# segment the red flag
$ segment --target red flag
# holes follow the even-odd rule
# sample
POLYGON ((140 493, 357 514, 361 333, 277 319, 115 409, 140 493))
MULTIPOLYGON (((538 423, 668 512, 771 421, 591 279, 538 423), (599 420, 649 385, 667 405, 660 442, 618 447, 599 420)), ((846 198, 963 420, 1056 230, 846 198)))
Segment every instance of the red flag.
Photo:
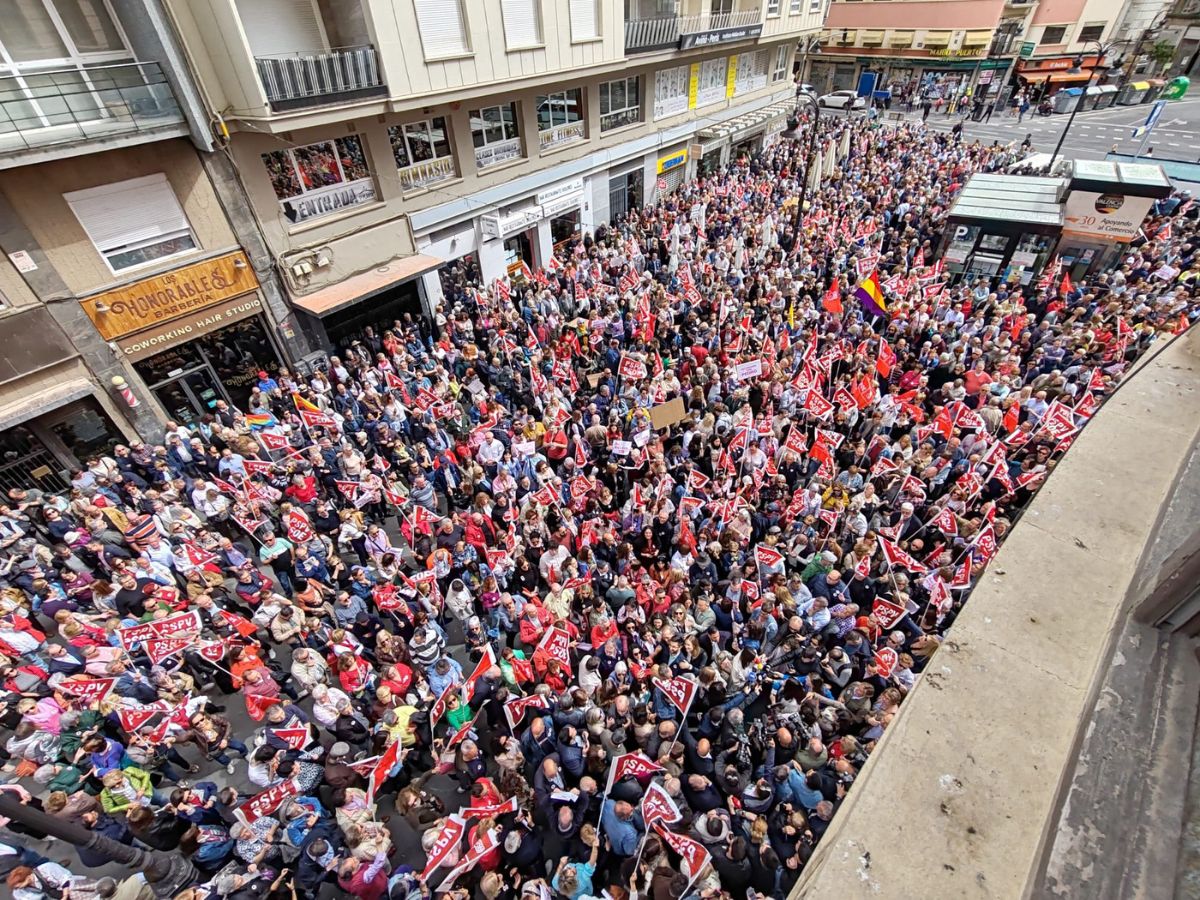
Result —
POLYGON ((136 732, 161 711, 157 709, 121 709, 117 711, 119 721, 123 730, 131 735, 136 732))
POLYGON ((686 716, 698 688, 697 682, 691 679, 682 677, 677 677, 669 679, 653 678, 652 682, 679 711, 682 715, 686 716))
POLYGON ((931 520, 929 524, 943 532, 947 536, 953 536, 958 534, 957 520, 952 510, 947 505, 931 520))
POLYGON ((972 558, 969 552, 964 555, 961 565, 957 569, 949 587, 959 589, 969 587, 971 580, 972 558))
POLYGON ((1069 272, 1064 272, 1059 288, 1059 293, 1064 297, 1073 291, 1073 287, 1069 277, 1069 272))
POLYGON ((890 647, 884 647, 874 653, 874 663, 880 675, 885 678, 889 678, 898 663, 898 655, 895 650, 890 647))
POLYGON ((302 750, 308 742, 310 737, 307 727, 301 726, 290 726, 284 728, 274 729, 270 729, 271 734, 283 742, 289 747, 294 750, 302 750))
POLYGON ((682 815, 678 807, 670 796, 662 786, 656 782, 651 782, 641 800, 641 808, 643 820, 647 827, 653 827, 655 823, 661 821, 668 825, 681 821, 682 815))
POLYGON ((99 702, 104 700, 112 690, 115 684, 115 678, 86 678, 75 680, 64 680, 59 683, 57 689, 61 692, 78 698, 88 705, 99 702))
POLYGON ((316 535, 305 513, 297 509, 293 509, 283 516, 283 523, 285 527, 288 539, 295 544, 306 544, 315 539, 316 535))
POLYGON ((844 313, 844 309, 840 294, 840 287, 839 280, 836 275, 830 287, 823 296, 821 302, 824 309, 832 314, 840 316, 844 313))
POLYGON ((889 378, 893 367, 897 361, 897 357, 886 341, 881 338, 879 350, 876 365, 876 371, 885 379, 889 378))
POLYGON ((202 567, 217 561, 216 555, 207 551, 190 541, 184 542, 184 550, 189 562, 193 565, 198 567, 202 567))
POLYGON ((295 778, 290 778, 264 790, 236 809, 235 814, 244 824, 249 825, 258 820, 275 812, 286 799, 295 796, 299 793, 299 785, 295 778))
POLYGON ((556 625, 546 630, 538 644, 536 650, 545 652, 548 656, 561 662, 565 668, 570 669, 570 655, 569 648, 570 636, 567 630, 556 625))
POLYGON ((526 697, 521 697, 510 699, 504 703, 504 710, 510 729, 514 730, 524 717, 526 710, 541 707, 543 701, 539 695, 533 695, 526 697))
POLYGON ((833 410, 833 404, 824 397, 816 389, 812 389, 808 393, 802 406, 805 411, 820 419, 826 419, 833 410))
POLYGON ((368 804, 373 802, 379 788, 390 775, 393 768, 400 761, 401 745, 400 740, 394 740, 380 757, 373 769, 369 778, 369 783, 367 799, 368 804))
POLYGON ((610 771, 604 793, 608 794, 611 790, 613 784, 627 776, 631 775, 640 780, 651 778, 654 774, 664 771, 663 767, 657 763, 652 761, 640 753, 627 753, 615 757, 610 767, 610 771))
POLYGON ((882 537, 879 540, 885 559, 890 566, 894 567, 898 566, 906 569, 915 574, 924 574, 928 569, 892 542, 882 537))
POLYGON ((709 853, 702 844, 691 838, 676 834, 666 829, 660 823, 655 825, 655 829, 662 838, 682 859, 682 872, 689 877, 689 889, 691 884, 709 863, 711 858, 709 853))
POLYGON ((170 638, 171 639, 148 640, 143 644, 152 665, 157 665, 169 657, 180 652, 192 644, 192 639, 170 638))
POLYGON ((262 721, 265 716, 266 710, 280 702, 279 698, 250 694, 244 694, 248 714, 255 721, 262 721))
POLYGON ((766 568, 770 568, 780 565, 784 560, 784 555, 777 550, 764 544, 760 544, 755 547, 754 554, 755 560, 759 567, 766 568))
POLYGON ((486 674, 489 669, 497 665, 497 660, 493 649, 490 643, 484 646, 484 652, 472 673, 466 680, 463 685, 464 691, 468 696, 473 697, 473 688, 475 683, 486 674))
POLYGON ((1003 425, 1006 432, 1012 432, 1017 429, 1019 422, 1020 408, 1018 403, 1013 402, 1005 412, 1003 419, 1003 425))
POLYGON ((873 612, 881 628, 885 630, 890 630, 907 614, 907 610, 901 606, 877 597, 874 602, 873 612))

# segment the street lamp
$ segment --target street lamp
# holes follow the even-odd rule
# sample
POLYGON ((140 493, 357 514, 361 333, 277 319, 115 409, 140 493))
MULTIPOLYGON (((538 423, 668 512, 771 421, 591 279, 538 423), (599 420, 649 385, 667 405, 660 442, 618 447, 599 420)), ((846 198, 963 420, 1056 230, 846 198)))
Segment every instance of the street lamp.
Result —
MULTIPOLYGON (((1085 49, 1093 43, 1097 48, 1096 64, 1089 74, 1082 93, 1073 106, 1068 120, 1062 132, 1046 166, 1044 174, 1048 175, 1052 173, 1056 159, 1078 111, 1087 95, 1087 91, 1091 86, 1093 74, 1102 66, 1109 51, 1115 46, 1129 42, 1121 39, 1105 45, 1097 41, 1085 41, 1085 49)), ((1071 71, 1078 71, 1082 63, 1082 56, 1077 56, 1071 71)))
POLYGON ((15 792, 0 792, 0 815, 75 845, 104 854, 116 862, 142 872, 157 897, 164 898, 174 897, 178 892, 200 880, 199 874, 188 859, 180 853, 171 854, 158 851, 144 851, 100 835, 72 822, 53 816, 20 802, 15 792))
MULTIPOLYGON (((820 106, 816 98, 806 93, 800 93, 796 99, 811 105, 813 112, 809 134, 809 144, 806 155, 804 176, 801 182, 799 196, 795 214, 793 227, 798 242, 802 231, 802 222, 804 206, 806 201, 807 189, 815 156, 815 150, 817 134, 819 130, 820 106)), ((791 129, 793 139, 800 125, 798 116, 799 102, 793 114, 796 118, 796 127, 791 129)))

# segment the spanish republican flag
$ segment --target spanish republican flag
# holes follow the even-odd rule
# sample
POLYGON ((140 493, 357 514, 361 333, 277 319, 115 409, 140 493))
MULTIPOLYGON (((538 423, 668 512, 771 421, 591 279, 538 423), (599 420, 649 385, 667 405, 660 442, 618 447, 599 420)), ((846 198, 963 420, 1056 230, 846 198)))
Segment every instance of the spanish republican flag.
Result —
POLYGON ((314 404, 302 397, 299 393, 293 392, 292 398, 297 411, 306 411, 321 414, 322 410, 314 404))
POLYGON ((867 278, 860 282, 856 290, 856 296, 860 301, 865 311, 872 316, 886 316, 888 312, 886 301, 876 273, 872 272, 867 278))

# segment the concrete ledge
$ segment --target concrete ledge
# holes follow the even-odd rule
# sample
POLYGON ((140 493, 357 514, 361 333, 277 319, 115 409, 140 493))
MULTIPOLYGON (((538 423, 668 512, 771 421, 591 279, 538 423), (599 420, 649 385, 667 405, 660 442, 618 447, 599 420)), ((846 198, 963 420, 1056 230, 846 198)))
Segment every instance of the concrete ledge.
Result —
POLYGON ((1128 614, 1130 589, 1139 578, 1139 563, 1180 470, 1194 447, 1200 422, 1200 329, 1193 329, 1150 359, 1095 416, 1016 526, 862 772, 792 894, 794 898, 861 897, 1014 898, 1032 896, 1047 845, 1058 822, 1064 790, 1119 629, 1128 614))

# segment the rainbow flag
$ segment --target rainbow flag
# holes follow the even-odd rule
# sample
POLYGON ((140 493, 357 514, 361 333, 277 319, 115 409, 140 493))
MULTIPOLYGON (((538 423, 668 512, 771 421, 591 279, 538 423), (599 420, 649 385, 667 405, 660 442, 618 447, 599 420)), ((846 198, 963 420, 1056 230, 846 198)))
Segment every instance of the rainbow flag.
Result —
POLYGON ((887 305, 883 292, 875 272, 872 272, 870 276, 860 282, 856 290, 856 296, 860 301, 865 311, 872 316, 886 316, 888 312, 887 305))
POLYGON ((262 429, 274 426, 278 424, 276 419, 270 412, 264 413, 249 413, 245 415, 245 420, 252 430, 262 429))

